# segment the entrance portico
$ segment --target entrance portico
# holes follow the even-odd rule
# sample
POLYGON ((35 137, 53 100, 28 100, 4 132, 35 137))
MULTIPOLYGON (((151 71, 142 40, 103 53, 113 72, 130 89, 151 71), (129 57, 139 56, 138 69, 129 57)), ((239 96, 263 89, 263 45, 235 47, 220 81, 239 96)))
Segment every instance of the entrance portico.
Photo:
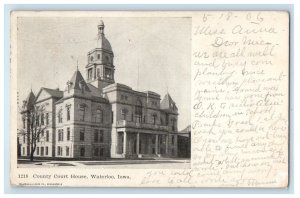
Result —
POLYGON ((119 131, 118 134, 118 146, 117 150, 120 155, 121 153, 124 158, 129 157, 137 158, 148 157, 159 157, 163 155, 168 155, 168 134, 166 133, 149 133, 143 132, 123 131, 119 131))

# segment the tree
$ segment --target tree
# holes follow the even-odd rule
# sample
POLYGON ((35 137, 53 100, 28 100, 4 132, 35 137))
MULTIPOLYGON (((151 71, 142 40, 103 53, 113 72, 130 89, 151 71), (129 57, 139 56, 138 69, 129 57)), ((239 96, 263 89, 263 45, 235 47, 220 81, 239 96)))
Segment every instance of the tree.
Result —
POLYGON ((45 104, 40 106, 34 105, 29 109, 28 109, 21 111, 22 116, 23 124, 24 125, 22 129, 18 129, 18 134, 21 136, 25 137, 27 140, 27 145, 29 145, 30 149, 30 161, 34 161, 34 154, 36 150, 37 144, 37 142, 40 142, 41 138, 45 138, 44 137, 40 136, 46 132, 44 131, 48 128, 49 122, 49 120, 47 120, 45 123, 45 119, 48 119, 50 118, 47 116, 46 118, 45 113, 45 106, 49 104, 45 104))

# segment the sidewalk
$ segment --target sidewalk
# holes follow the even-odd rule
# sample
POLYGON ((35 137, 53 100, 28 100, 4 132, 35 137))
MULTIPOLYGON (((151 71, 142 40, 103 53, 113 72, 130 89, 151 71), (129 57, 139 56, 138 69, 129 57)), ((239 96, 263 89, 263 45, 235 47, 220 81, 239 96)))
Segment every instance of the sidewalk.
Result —
POLYGON ((160 168, 164 169, 165 168, 170 169, 185 168, 189 168, 190 166, 190 159, 170 159, 164 158, 164 159, 142 160, 134 160, 114 159, 102 161, 39 161, 22 163, 18 164, 18 167, 22 167, 23 168, 27 167, 30 168, 32 167, 37 168, 39 167, 44 168, 48 167, 63 168, 69 167, 70 168, 107 168, 109 169, 114 168, 112 169, 125 168, 160 168))

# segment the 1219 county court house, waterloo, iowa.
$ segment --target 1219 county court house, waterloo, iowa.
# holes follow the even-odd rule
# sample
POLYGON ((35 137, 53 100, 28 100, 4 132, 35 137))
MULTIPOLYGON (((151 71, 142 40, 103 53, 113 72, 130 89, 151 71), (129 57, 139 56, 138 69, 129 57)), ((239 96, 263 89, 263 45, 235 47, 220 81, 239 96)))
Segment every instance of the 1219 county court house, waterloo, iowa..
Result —
POLYGON ((115 82, 114 75, 115 71, 114 56, 110 43, 104 35, 104 24, 102 19, 98 26, 97 47, 87 53, 86 81, 78 69, 67 82, 65 90, 51 89, 42 87, 36 95, 31 91, 26 100, 23 101, 21 109, 22 125, 25 134, 18 135, 18 156, 23 157, 29 157, 31 148, 30 141, 30 122, 27 115, 33 107, 44 107, 44 112, 37 116, 35 122, 46 127, 37 138, 34 156, 59 159, 89 159, 124 158, 169 157, 190 157, 190 132, 179 133, 177 128, 178 114, 178 108, 168 92, 161 101, 160 94, 150 91, 141 92, 133 90, 131 87, 115 82))

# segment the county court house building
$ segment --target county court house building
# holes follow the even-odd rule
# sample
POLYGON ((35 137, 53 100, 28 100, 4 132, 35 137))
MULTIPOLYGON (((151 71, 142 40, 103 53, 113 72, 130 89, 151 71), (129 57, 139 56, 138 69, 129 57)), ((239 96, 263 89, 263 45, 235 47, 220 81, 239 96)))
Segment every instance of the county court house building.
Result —
MULTIPOLYGON (((25 101, 24 99, 21 113, 22 115, 23 130, 30 134, 28 118, 26 115, 33 106, 40 107, 44 107, 44 111, 37 117, 37 121, 40 125, 45 126, 45 130, 38 137, 34 156, 37 157, 88 159, 119 158, 167 157, 177 157, 177 141, 178 131, 177 127, 178 111, 176 104, 168 93, 164 96, 162 100, 160 95, 151 91, 142 92, 134 90, 130 87, 122 84, 116 83, 114 77, 115 72, 114 55, 112 48, 104 33, 104 24, 101 20, 98 26, 97 46, 87 53, 87 64, 85 67, 85 79, 78 69, 66 83, 65 90, 51 89, 42 87, 36 95, 31 91, 25 101)), ((19 143, 19 155, 27 158, 30 154, 30 135, 19 135, 18 139, 19 143)))

